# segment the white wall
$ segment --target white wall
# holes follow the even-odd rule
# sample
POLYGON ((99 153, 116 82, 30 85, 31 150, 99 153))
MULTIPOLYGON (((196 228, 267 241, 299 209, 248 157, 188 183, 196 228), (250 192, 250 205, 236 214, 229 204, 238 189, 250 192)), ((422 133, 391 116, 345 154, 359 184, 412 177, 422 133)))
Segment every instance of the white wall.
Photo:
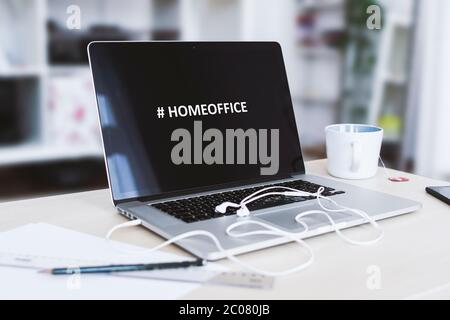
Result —
POLYGON ((450 180, 450 48, 450 5, 450 0, 436 0, 434 1, 420 1, 419 31, 416 41, 420 44, 421 51, 417 52, 415 62, 420 68, 416 75, 416 85, 415 90, 419 90, 417 97, 418 101, 415 134, 416 146, 415 150, 416 162, 416 172, 422 175, 450 180))

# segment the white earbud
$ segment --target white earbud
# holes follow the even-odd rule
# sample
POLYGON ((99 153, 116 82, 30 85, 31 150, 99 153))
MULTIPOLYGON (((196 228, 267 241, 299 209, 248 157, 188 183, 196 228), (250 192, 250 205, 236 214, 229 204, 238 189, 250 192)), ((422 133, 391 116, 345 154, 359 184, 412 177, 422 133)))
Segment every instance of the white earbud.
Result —
POLYGON ((236 212, 237 216, 240 217, 246 217, 250 215, 250 212, 248 208, 246 207, 248 206, 242 205, 236 212))
POLYGON ((216 205, 215 211, 222 214, 226 213, 226 211, 228 207, 238 208, 242 207, 240 205, 235 203, 229 202, 225 202, 221 204, 217 206, 216 205))

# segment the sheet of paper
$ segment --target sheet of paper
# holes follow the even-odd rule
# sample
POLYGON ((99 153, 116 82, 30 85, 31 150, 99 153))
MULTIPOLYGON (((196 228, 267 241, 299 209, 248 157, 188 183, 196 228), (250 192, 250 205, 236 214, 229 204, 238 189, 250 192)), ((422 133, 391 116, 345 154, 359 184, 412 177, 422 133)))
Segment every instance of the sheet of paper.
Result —
MULTIPOLYGON (((199 284, 193 284, 180 282, 116 277, 105 275, 76 275, 59 277, 38 273, 34 270, 9 267, 0 267, 0 299, 153 299, 176 299, 199 287, 199 284)), ((163 252, 156 252, 144 255, 140 254, 131 255, 124 252, 142 250, 142 248, 117 242, 109 242, 104 239, 92 236, 46 224, 32 224, 0 234, 0 252, 67 259, 70 260, 77 259, 110 263, 135 263, 185 260, 186 258, 163 252)), ((217 270, 225 270, 220 265, 208 264, 207 268, 217 270)))

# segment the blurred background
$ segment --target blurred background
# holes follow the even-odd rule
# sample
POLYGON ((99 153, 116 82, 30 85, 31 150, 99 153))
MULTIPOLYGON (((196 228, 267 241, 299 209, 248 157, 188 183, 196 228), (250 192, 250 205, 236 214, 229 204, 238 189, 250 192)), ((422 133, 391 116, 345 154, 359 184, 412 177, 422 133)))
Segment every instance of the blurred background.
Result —
POLYGON ((450 1, 444 0, 126 0, 0 0, 0 201, 100 188, 107 186, 98 127, 95 102, 86 53, 86 45, 93 40, 277 40, 282 46, 305 159, 325 158, 324 126, 332 123, 345 122, 378 124, 386 130, 382 156, 387 166, 450 181, 450 1), (378 5, 382 25, 375 26, 378 21, 368 20, 375 12, 367 9, 372 5, 378 5))

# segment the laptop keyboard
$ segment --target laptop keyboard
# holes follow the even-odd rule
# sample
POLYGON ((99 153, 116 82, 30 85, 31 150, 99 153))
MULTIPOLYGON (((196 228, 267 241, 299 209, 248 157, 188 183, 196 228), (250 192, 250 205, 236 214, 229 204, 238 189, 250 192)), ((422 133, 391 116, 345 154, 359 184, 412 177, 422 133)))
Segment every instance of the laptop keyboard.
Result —
MULTIPOLYGON (((296 180, 286 182, 235 190, 177 200, 152 204, 152 206, 177 218, 189 223, 227 216, 236 214, 236 208, 228 208, 226 213, 222 214, 215 211, 216 206, 226 201, 238 203, 247 196, 261 189, 272 186, 281 186, 293 188, 311 193, 315 193, 320 187, 324 187, 323 196, 331 196, 344 193, 344 191, 339 191, 329 187, 323 186, 303 180, 296 180)), ((274 195, 261 198, 247 205, 250 211, 267 208, 298 202, 310 200, 315 198, 314 196, 300 197, 288 197, 280 195, 274 195)), ((287 191, 284 189, 273 189, 272 192, 281 191, 287 191)))

